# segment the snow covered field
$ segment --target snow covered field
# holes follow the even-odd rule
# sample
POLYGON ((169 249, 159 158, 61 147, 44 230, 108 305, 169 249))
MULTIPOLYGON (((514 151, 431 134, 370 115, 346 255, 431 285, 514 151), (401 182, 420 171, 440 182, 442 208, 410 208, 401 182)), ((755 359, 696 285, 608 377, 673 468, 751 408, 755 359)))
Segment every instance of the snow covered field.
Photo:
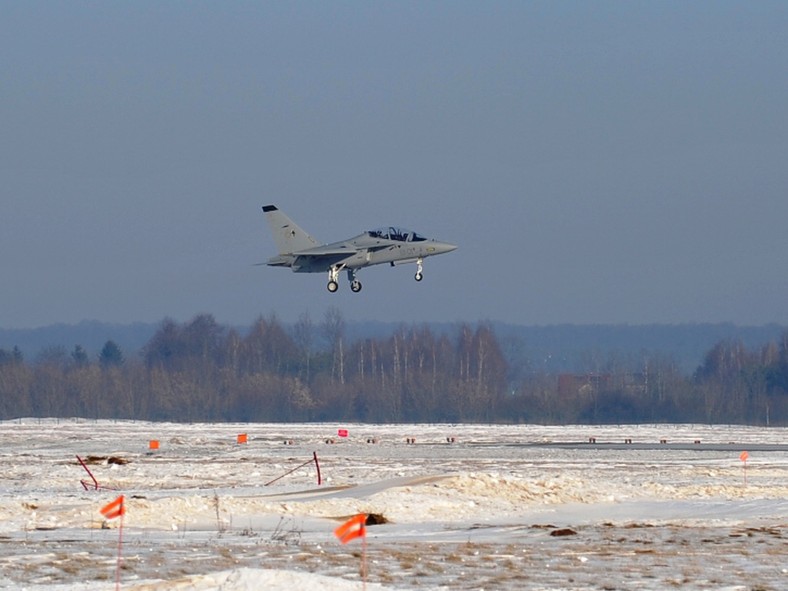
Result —
POLYGON ((332 534, 335 527, 354 513, 374 513, 386 522, 368 527, 366 545, 366 588, 394 590, 429 589, 490 590, 541 589, 788 589, 788 429, 685 425, 679 426, 561 427, 460 425, 194 424, 27 419, 0 423, 0 588, 76 590, 114 589, 120 520, 105 524, 98 509, 123 492, 128 510, 123 522, 121 588, 138 590, 362 590, 362 541, 341 545, 332 534), (80 481, 92 482, 75 457, 85 458, 102 489, 85 491, 80 481), (318 487, 313 452, 319 460, 323 483, 318 487), (248 434, 247 444, 236 443, 240 433, 248 434), (160 441, 159 450, 148 449, 153 439, 160 441), (350 432, 346 439, 336 434, 342 427, 350 432), (749 451, 746 469, 740 453, 749 451))

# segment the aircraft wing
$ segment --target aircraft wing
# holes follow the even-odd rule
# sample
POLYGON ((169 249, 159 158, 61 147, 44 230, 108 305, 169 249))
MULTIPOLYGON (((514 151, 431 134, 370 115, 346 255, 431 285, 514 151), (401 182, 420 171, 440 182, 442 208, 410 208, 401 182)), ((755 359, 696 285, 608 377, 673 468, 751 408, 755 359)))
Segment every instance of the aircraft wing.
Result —
POLYGON ((299 251, 291 253, 296 256, 303 256, 320 258, 321 257, 349 256, 356 253, 357 249, 350 246, 326 245, 299 251))
POLYGON ((364 251, 376 252, 387 249, 392 248, 392 243, 385 243, 383 244, 379 244, 368 246, 363 248, 364 251))

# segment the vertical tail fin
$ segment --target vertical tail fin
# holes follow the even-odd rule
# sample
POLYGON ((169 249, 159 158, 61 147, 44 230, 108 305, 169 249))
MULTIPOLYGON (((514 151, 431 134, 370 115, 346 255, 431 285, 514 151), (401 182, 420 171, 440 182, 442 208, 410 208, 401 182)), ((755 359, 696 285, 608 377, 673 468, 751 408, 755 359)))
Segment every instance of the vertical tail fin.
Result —
POLYGON ((274 205, 267 205, 262 208, 265 214, 275 242, 279 254, 289 254, 319 246, 319 243, 310 235, 304 231, 274 205))

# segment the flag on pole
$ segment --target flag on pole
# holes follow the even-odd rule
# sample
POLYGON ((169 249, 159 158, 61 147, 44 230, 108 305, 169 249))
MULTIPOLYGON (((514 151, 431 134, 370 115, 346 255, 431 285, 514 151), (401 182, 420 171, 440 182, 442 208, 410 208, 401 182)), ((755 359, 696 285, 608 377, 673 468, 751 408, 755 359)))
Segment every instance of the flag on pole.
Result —
POLYGON ((744 484, 747 485, 747 461, 749 457, 749 453, 746 451, 742 451, 740 455, 740 459, 743 463, 744 484))
POLYGON ((100 509, 100 511, 108 521, 122 516, 125 514, 124 495, 120 495, 120 496, 100 509))
POLYGON ((345 544, 359 537, 364 538, 366 531, 365 525, 367 516, 364 514, 360 514, 353 517, 335 529, 334 533, 341 543, 345 544))

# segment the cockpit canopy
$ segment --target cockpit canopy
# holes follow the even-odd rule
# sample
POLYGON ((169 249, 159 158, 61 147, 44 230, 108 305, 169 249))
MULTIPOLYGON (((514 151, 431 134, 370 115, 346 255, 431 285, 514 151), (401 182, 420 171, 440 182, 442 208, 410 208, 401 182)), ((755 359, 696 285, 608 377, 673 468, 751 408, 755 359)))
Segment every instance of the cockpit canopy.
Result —
POLYGON ((426 238, 413 231, 404 228, 392 227, 383 227, 368 231, 368 233, 371 237, 406 242, 417 242, 427 240, 426 238))

